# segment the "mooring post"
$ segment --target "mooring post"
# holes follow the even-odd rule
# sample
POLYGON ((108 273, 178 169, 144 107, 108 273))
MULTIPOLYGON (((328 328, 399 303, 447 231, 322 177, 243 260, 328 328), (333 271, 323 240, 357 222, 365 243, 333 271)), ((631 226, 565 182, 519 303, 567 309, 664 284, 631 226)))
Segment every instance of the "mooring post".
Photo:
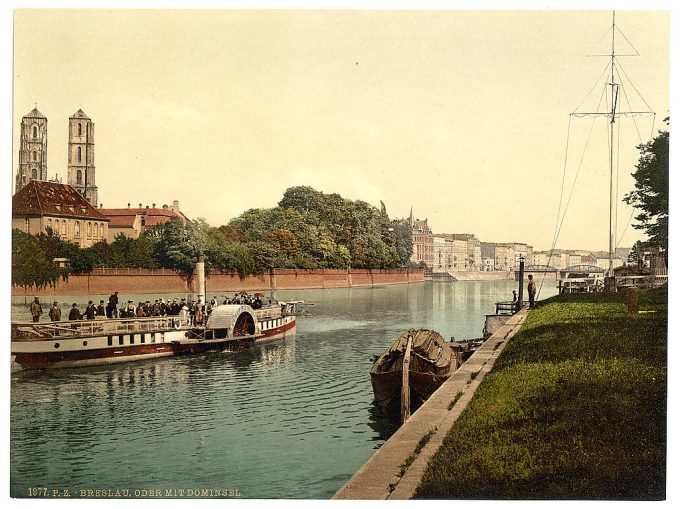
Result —
POLYGON ((412 345, 412 336, 408 335, 406 349, 404 353, 402 367, 402 380, 401 403, 401 419, 402 425, 410 416, 410 396, 409 373, 410 358, 412 345))

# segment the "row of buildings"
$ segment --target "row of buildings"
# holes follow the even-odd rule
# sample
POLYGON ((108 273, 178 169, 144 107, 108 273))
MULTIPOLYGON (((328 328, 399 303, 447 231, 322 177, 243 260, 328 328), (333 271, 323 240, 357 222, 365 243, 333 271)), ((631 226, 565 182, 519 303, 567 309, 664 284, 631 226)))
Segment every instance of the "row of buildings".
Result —
MULTIPOLYGON (((500 243, 482 242, 473 234, 434 234, 425 219, 414 219, 412 210, 408 221, 412 231, 413 250, 411 261, 415 263, 423 263, 432 273, 444 273, 470 271, 511 271, 519 269, 520 259, 524 259, 526 267, 546 266, 558 269, 583 265, 596 266, 606 270, 609 265, 609 255, 605 252, 594 252, 579 250, 534 251, 533 246, 518 242, 500 243)), ((630 249, 618 248, 614 260, 614 268, 624 265, 630 249)))
POLYGON ((18 169, 16 177, 16 191, 12 198, 12 227, 34 235, 50 230, 66 240, 87 248, 100 241, 112 242, 119 233, 135 239, 146 229, 176 218, 185 223, 189 220, 180 210, 178 201, 173 201, 172 205, 132 206, 128 203, 126 208, 104 208, 101 203, 97 208, 98 198, 94 152, 94 122, 80 109, 69 118, 68 141, 67 146, 68 154, 67 183, 63 184, 56 176, 48 181, 47 152, 47 117, 40 112, 37 107, 22 118, 19 139, 18 169))

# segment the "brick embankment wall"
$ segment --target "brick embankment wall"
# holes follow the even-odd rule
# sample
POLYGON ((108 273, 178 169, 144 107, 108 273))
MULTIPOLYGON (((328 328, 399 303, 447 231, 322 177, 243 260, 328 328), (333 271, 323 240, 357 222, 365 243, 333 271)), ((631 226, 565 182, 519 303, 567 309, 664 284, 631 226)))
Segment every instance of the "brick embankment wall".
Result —
MULTIPOLYGON (((419 269, 371 270, 352 269, 348 270, 313 269, 276 269, 272 272, 248 277, 242 280, 234 273, 211 273, 206 280, 206 292, 266 291, 272 288, 287 289, 347 288, 348 287, 423 282, 423 271, 419 269)), ((117 291, 130 294, 196 293, 196 278, 188 281, 173 271, 162 269, 151 270, 135 269, 97 269, 91 273, 71 276, 66 281, 58 280, 55 286, 38 290, 34 288, 12 287, 12 297, 40 295, 103 295, 117 291)))

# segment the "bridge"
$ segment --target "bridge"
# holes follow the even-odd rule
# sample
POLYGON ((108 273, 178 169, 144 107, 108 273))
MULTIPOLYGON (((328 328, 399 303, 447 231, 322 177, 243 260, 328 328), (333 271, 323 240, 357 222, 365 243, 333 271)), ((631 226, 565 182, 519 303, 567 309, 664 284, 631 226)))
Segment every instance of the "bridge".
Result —
MULTIPOLYGON (((547 265, 530 265, 525 266, 524 273, 525 281, 529 274, 533 274, 535 278, 544 278, 548 276, 555 281, 566 278, 568 273, 582 273, 586 274, 591 273, 595 273, 602 274, 606 272, 603 268, 593 265, 574 265, 562 269, 547 265)), ((519 270, 515 270, 515 280, 519 281, 519 270)))

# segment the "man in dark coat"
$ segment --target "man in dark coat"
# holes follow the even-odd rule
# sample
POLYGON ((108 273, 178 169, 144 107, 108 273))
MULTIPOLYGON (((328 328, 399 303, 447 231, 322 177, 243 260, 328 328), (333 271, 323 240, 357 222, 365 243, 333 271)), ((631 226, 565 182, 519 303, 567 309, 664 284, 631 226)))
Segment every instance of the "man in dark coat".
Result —
POLYGON ((84 313, 84 317, 85 316, 87 320, 93 320, 96 318, 97 314, 96 308, 93 303, 93 301, 89 300, 88 304, 84 313))
POLYGON ((116 290, 109 298, 109 302, 107 308, 107 317, 112 318, 117 318, 118 316, 117 305, 118 307, 118 293, 116 290))
POLYGON ((57 301, 55 301, 49 311, 49 316, 52 322, 56 322, 61 320, 61 310, 59 306, 57 301))
POLYGON ((40 298, 36 296, 30 306, 30 309, 32 317, 32 321, 35 322, 39 322, 40 316, 43 313, 41 305, 39 299, 40 298))
POLYGON ((97 316, 103 317, 107 315, 106 310, 104 304, 104 300, 100 300, 99 306, 97 308, 97 316))
POLYGON ((72 307, 69 313, 69 320, 71 321, 80 320, 81 318, 81 314, 78 309, 76 303, 73 303, 72 307))

